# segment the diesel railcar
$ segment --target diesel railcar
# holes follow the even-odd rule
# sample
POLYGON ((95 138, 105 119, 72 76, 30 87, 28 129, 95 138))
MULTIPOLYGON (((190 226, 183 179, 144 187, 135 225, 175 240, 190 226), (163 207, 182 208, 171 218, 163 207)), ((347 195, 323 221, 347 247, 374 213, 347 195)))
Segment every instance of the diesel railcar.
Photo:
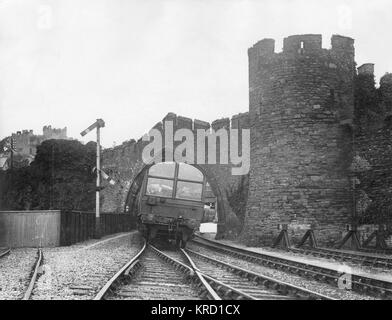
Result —
POLYGON ((138 208, 137 213, 138 229, 148 241, 157 238, 161 238, 175 240, 178 246, 184 247, 193 234, 199 227, 204 215, 204 206, 205 194, 210 191, 205 175, 199 169, 194 166, 183 163, 167 162, 163 162, 152 165, 144 176, 137 203, 138 208))

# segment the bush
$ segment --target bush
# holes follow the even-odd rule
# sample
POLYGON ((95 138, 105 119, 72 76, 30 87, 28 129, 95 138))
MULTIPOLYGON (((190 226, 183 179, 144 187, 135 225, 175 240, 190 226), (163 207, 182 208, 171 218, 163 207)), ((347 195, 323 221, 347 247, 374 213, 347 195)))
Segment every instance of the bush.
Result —
POLYGON ((0 210, 30 210, 39 209, 43 210, 52 209, 86 210, 93 210, 95 206, 95 176, 93 169, 95 162, 96 144, 91 142, 85 145, 75 140, 46 140, 37 149, 37 153, 35 159, 29 167, 17 168, 3 172, 0 176, 0 210))

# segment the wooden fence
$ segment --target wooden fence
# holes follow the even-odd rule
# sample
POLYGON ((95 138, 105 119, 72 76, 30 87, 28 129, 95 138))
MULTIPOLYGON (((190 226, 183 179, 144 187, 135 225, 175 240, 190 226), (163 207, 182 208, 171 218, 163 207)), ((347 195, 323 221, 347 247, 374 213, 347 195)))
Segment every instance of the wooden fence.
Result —
MULTIPOLYGON (((31 211, 0 211, 0 247, 46 247, 65 246, 93 238, 95 229, 95 213, 91 212, 70 211, 60 210, 33 210, 31 211)), ((136 221, 134 217, 129 214, 107 213, 101 213, 101 234, 102 236, 120 232, 125 232, 136 228, 136 221)))
MULTIPOLYGON (((93 238, 95 229, 95 213, 91 212, 71 211, 61 211, 60 236, 60 246, 64 246, 71 245, 75 243, 93 238)), ((102 236, 120 232, 124 232, 132 230, 136 228, 136 219, 129 214, 101 213, 101 234, 102 236)))
POLYGON ((60 224, 61 212, 58 210, 33 210, 29 211, 0 211, 0 247, 51 247, 58 246, 60 242, 60 224))

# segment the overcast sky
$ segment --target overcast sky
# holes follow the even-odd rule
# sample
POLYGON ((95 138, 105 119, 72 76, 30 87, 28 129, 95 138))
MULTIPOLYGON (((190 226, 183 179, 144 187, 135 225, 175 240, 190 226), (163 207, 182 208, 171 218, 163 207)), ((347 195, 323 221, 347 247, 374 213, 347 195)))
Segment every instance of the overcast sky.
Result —
POLYGON ((43 126, 49 124, 56 127, 68 127, 68 135, 86 141, 95 138, 92 133, 82 139, 79 133, 99 117, 105 119, 106 127, 102 131, 102 141, 106 148, 132 138, 138 139, 169 112, 209 121, 248 110, 248 72, 247 49, 262 38, 276 38, 276 51, 281 51, 283 37, 293 34, 318 33, 323 34, 323 46, 329 48, 331 34, 346 35, 355 38, 357 65, 368 62, 375 63, 377 79, 387 71, 392 72, 391 45, 392 13, 392 1, 386 0, 324 1, 198 0, 147 1, 109 0, 0 0, 0 138, 22 129, 32 129, 41 135, 43 126))

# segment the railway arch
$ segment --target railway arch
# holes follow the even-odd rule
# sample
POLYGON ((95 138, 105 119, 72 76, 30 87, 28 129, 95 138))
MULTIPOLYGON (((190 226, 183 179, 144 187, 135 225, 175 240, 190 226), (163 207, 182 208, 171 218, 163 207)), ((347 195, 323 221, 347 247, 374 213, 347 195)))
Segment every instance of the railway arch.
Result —
MULTIPOLYGON (((132 140, 124 142, 121 146, 103 150, 102 158, 103 160, 103 170, 113 178, 117 183, 113 186, 105 182, 102 192, 102 210, 106 212, 130 212, 134 209, 132 204, 138 191, 138 182, 143 176, 151 164, 145 164, 142 159, 143 148, 149 143, 139 139, 138 141, 132 140)), ((218 227, 217 238, 235 238, 240 234, 242 225, 240 220, 230 205, 230 192, 241 180, 241 176, 232 175, 231 171, 233 166, 229 164, 191 164, 200 170, 205 176, 213 194, 216 196, 216 204, 218 223, 218 227)), ((200 127, 209 128, 210 124, 198 120, 194 120, 186 118, 169 113, 165 118, 154 127, 160 129, 164 127, 163 122, 169 119, 175 122, 175 129, 182 128, 190 128, 195 129, 200 127)), ((231 121, 227 118, 218 120, 212 123, 211 127, 217 130, 223 127, 230 128, 232 123, 237 129, 239 126, 239 120, 247 119, 247 114, 240 114, 240 116, 234 116, 231 121)), ((160 159, 163 154, 166 154, 164 148, 157 153, 156 158, 160 159)), ((174 159, 175 146, 173 150, 168 151, 173 153, 174 159)))

